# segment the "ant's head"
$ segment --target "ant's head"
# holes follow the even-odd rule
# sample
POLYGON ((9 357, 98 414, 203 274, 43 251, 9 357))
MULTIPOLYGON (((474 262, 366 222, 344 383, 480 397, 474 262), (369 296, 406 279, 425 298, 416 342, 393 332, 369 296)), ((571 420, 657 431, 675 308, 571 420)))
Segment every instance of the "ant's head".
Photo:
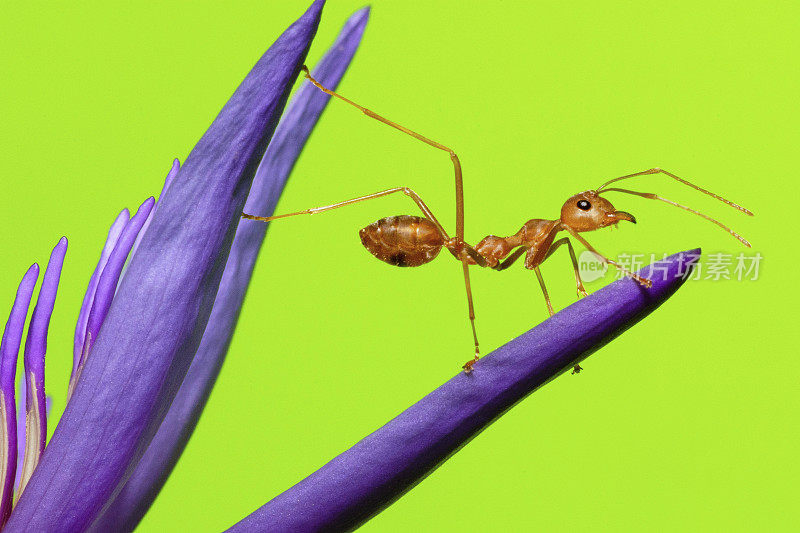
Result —
POLYGON ((562 207, 560 219, 562 224, 578 232, 591 231, 613 225, 622 220, 636 222, 635 216, 623 211, 617 211, 609 201, 593 190, 580 193, 569 198, 562 207))

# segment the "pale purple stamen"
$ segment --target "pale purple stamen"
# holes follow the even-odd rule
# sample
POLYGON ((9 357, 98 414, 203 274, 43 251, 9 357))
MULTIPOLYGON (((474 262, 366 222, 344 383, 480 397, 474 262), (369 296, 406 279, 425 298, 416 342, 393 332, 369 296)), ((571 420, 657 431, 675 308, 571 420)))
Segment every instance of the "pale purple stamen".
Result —
POLYGON ((16 471, 17 441, 15 390, 15 378, 19 349, 30 302, 39 273, 39 266, 35 262, 27 271, 19 284, 13 306, 0 343, 0 528, 7 521, 12 509, 13 497, 13 488, 16 471))
POLYGON ((45 391, 44 387, 45 357, 47 349, 47 335, 56 297, 64 260, 68 245, 66 237, 62 237, 51 253, 37 301, 30 323, 24 351, 24 363, 26 390, 26 436, 23 467, 20 477, 19 492, 21 493, 37 464, 45 448, 47 432, 45 391))
MULTIPOLYGON (((20 401, 17 406, 16 415, 17 449, 18 447, 16 466, 16 470, 14 483, 15 491, 18 486, 24 458, 24 451, 26 444, 25 434, 26 416, 26 406, 20 401)), ((18 390, 22 389, 22 383, 18 383, 18 390)))
POLYGON ((137 212, 126 224, 100 276, 87 322, 85 338, 81 356, 73 379, 70 386, 70 391, 74 388, 90 350, 95 341, 113 300, 122 270, 137 236, 141 230, 155 203, 154 197, 149 197, 140 207, 137 212))
POLYGON ((70 379, 70 389, 73 385, 76 373, 82 358, 88 320, 95 296, 98 283, 109 258, 123 230, 130 219, 129 209, 123 209, 111 226, 97 265, 90 279, 81 307, 77 321, 74 340, 73 367, 70 379))
MULTIPOLYGON (((16 473, 14 483, 15 490, 18 490, 24 459, 24 451, 27 445, 26 433, 26 406, 22 402, 18 402, 16 414, 17 426, 17 447, 18 449, 16 465, 16 473)), ((48 419, 52 408, 52 396, 45 396, 45 417, 48 419)))

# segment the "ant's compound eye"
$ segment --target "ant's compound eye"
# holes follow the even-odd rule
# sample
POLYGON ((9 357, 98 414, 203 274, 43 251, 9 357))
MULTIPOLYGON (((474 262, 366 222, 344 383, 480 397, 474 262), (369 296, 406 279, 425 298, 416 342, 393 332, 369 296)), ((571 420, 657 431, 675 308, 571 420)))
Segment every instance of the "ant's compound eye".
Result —
POLYGON ((577 202, 577 207, 582 210, 584 211, 588 211, 591 207, 591 205, 589 201, 585 200, 581 200, 577 202))

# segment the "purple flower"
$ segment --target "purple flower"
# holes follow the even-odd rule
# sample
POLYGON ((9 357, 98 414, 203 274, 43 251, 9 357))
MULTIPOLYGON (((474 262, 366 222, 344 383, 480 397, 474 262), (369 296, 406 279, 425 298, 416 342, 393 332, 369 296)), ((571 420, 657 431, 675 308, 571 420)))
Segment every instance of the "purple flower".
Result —
MULTIPOLYGON (((278 120, 318 26, 324 0, 317 0, 260 58, 183 164, 174 163, 159 200, 147 199, 132 218, 125 209, 112 225, 80 310, 74 342, 74 360, 68 404, 45 450, 44 361, 47 332, 67 243, 63 238, 53 251, 33 315, 25 348, 26 428, 25 460, 16 507, 12 499, 17 457, 16 411, 13 382, 24 323, 38 274, 35 264, 23 276, 3 337, 0 362, 0 448, 2 491, 0 498, 0 517, 8 531, 67 531, 132 529, 151 504, 192 433, 225 356, 265 230, 265 225, 239 221, 245 202, 251 211, 270 213, 292 167, 329 97, 303 87, 289 106, 279 127, 278 120)), ((332 86, 338 83, 359 44, 369 12, 363 10, 352 17, 316 73, 332 86)))
POLYGON ((379 429, 293 487, 273 499, 231 528, 230 532, 281 531, 348 531, 356 528, 404 494, 481 431, 533 391, 590 355, 658 307, 681 286, 699 253, 695 250, 675 255, 642 270, 640 274, 651 279, 654 285, 648 290, 629 278, 620 280, 575 303, 477 362, 474 372, 458 374, 379 429))
MULTIPOLYGON (((289 92, 316 31, 324 1, 318 0, 284 33, 253 68, 183 164, 175 160, 157 202, 152 197, 144 201, 133 216, 124 209, 111 226, 78 314, 67 407, 47 447, 44 361, 48 329, 68 242, 62 237, 51 254, 30 324, 24 352, 25 435, 18 434, 14 378, 25 322, 39 272, 38 264, 30 267, 21 280, 0 347, 0 523, 12 531, 133 530, 153 502, 193 432, 224 360, 267 226, 238 218, 243 211, 270 216, 298 155, 330 98, 307 83, 300 88, 278 122, 289 92), (14 481, 20 455, 19 487, 14 495, 14 481)), ((628 279, 621 280, 566 309, 478 362, 471 374, 460 373, 368 437, 234 526, 233 531, 309 531, 353 529, 393 502, 526 395, 592 353, 660 305, 683 283, 689 262, 673 255, 642 275, 660 273, 649 290, 628 279)), ((365 8, 353 15, 313 74, 328 87, 336 87, 359 45, 370 11, 365 8)))

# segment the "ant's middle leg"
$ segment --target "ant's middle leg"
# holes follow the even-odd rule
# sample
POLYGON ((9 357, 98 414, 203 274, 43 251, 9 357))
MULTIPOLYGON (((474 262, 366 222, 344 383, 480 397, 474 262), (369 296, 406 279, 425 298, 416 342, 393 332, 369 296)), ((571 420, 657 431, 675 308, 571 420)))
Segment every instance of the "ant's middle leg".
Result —
POLYGON ((466 362, 462 367, 464 372, 468 374, 472 372, 474 364, 479 360, 480 356, 479 344, 475 324, 475 315, 472 294, 468 268, 469 266, 465 257, 461 259, 468 303, 468 314, 472 330, 475 351, 473 359, 466 362))
MULTIPOLYGON (((545 299, 546 304, 548 309, 548 312, 551 317, 554 315, 554 310, 547 290, 545 284, 544 280, 539 267, 538 266, 533 268, 538 280, 545 299)), ((579 363, 573 366, 572 374, 576 374, 583 370, 579 363)))
MULTIPOLYGON (((545 260, 551 256, 561 245, 565 244, 567 245, 571 260, 573 265, 577 288, 578 295, 582 297, 588 295, 588 293, 583 285, 580 275, 577 259, 572 244, 568 237, 565 237, 554 242, 550 247, 545 257, 545 260)), ((575 364, 571 374, 576 374, 583 370, 579 364, 575 364)))
POLYGON ((566 244, 569 252, 574 271, 578 295, 581 296, 587 296, 588 294, 581 280, 577 258, 573 247, 568 237, 564 237, 552 243, 545 256, 545 260, 551 256, 561 245, 566 244))

